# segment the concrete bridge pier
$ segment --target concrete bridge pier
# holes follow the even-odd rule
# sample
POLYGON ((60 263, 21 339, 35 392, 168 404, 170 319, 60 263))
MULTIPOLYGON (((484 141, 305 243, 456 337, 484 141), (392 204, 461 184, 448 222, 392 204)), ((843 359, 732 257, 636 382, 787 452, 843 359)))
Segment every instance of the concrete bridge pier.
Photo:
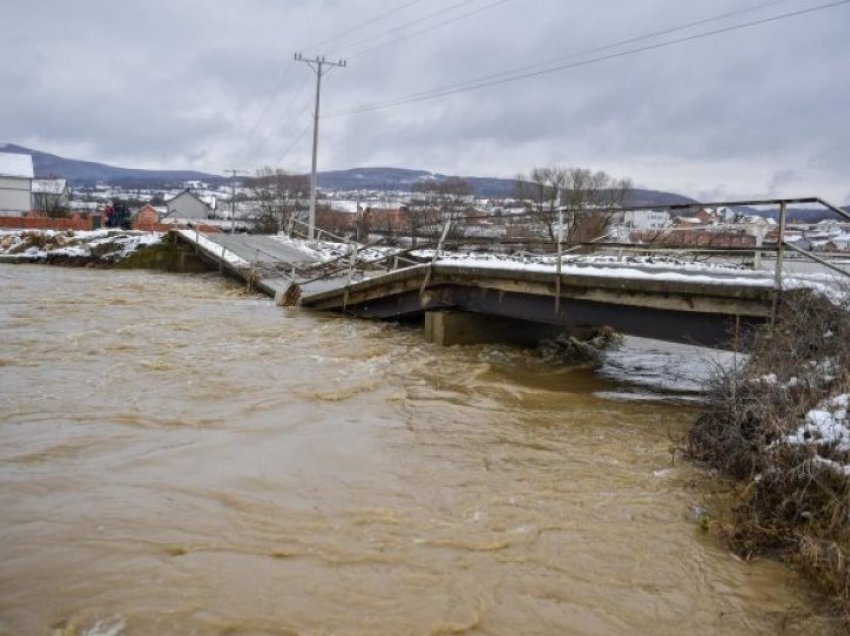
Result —
POLYGON ((568 331, 580 339, 588 339, 594 336, 595 329, 568 329, 562 326, 456 310, 425 311, 425 336, 427 341, 442 346, 501 343, 529 346, 534 346, 543 340, 556 338, 568 331))

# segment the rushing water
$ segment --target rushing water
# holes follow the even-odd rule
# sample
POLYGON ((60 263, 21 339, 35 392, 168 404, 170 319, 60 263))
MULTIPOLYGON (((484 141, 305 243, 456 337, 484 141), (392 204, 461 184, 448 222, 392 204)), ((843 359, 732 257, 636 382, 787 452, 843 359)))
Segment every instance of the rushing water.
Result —
POLYGON ((436 348, 413 329, 279 308, 218 278, 21 266, 0 267, 0 379, 0 634, 651 634, 827 633, 828 622, 813 613, 804 593, 785 569, 767 562, 741 564, 695 526, 690 510, 700 498, 693 467, 671 466, 670 435, 683 432, 694 411, 670 403, 610 399, 623 385, 585 371, 557 369, 529 353, 502 347, 436 348))

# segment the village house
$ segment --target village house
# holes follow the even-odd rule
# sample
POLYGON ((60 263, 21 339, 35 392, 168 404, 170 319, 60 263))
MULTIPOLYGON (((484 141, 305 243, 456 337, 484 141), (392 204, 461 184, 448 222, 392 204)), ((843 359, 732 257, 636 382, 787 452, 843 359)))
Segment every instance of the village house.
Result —
POLYGON ((826 246, 827 250, 845 252, 850 251, 850 234, 841 234, 830 239, 826 246))
POLYGON ((149 204, 145 204, 135 212, 132 218, 132 229, 148 230, 159 224, 160 220, 160 213, 155 207, 149 204))
POLYGON ((0 153, 0 216, 23 216, 32 209, 32 184, 34 176, 32 157, 26 154, 0 153))
POLYGON ((623 213, 623 225, 629 228, 639 230, 654 230, 661 229, 670 224, 670 215, 668 211, 644 210, 630 210, 623 213))
POLYGON ((211 217, 215 207, 210 205, 189 189, 186 189, 174 197, 166 201, 167 214, 165 216, 172 219, 201 219, 205 220, 211 217))

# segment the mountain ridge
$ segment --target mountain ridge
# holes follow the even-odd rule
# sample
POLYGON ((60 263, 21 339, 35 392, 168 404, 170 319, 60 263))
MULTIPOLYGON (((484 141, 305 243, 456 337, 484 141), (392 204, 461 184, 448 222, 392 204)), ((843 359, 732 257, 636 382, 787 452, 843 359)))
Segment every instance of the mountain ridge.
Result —
MULTIPOLYGON (((72 159, 10 143, 0 144, 0 151, 32 155, 36 177, 44 178, 55 176, 65 178, 73 185, 83 186, 101 183, 129 188, 139 188, 159 186, 182 186, 185 181, 203 181, 217 186, 229 182, 229 177, 193 170, 155 170, 118 167, 103 163, 72 159)), ((327 190, 363 190, 410 191, 415 183, 430 180, 442 181, 453 176, 419 169, 400 168, 383 166, 321 171, 318 175, 318 186, 327 190)), ((510 198, 514 191, 514 180, 494 177, 464 176, 479 196, 498 198, 510 198)), ((629 202, 633 205, 691 203, 695 200, 678 194, 653 190, 635 188, 629 202)))
MULTIPOLYGON (((215 186, 229 183, 229 177, 193 170, 155 170, 118 167, 103 163, 68 158, 10 143, 1 143, 0 151, 32 155, 36 177, 64 177, 74 186, 94 185, 100 183, 128 188, 182 187, 186 181, 203 181, 215 186)), ((375 166, 323 171, 318 174, 318 184, 321 189, 334 190, 410 191, 415 183, 429 180, 442 181, 453 176, 419 169, 400 168, 387 166, 375 166)), ((630 205, 639 206, 693 204, 697 200, 676 193, 644 188, 633 188, 626 202, 630 205)), ((495 177, 463 176, 472 186, 478 196, 496 198, 509 198, 513 196, 515 180, 495 177)), ((850 206, 843 208, 850 213, 850 206)))

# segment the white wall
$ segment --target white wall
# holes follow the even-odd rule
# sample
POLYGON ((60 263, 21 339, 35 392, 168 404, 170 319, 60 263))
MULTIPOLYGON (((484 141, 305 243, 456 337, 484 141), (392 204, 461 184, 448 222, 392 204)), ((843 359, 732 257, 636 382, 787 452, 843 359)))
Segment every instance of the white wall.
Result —
POLYGON ((624 221, 627 226, 640 230, 660 229, 670 225, 670 220, 669 212, 664 211, 644 210, 626 211, 624 217, 624 221))
POLYGON ((207 219, 210 211, 206 205, 187 192, 184 192, 166 203, 170 217, 193 219, 207 219))
POLYGON ((31 179, 20 177, 0 177, 0 216, 21 216, 26 212, 31 211, 31 179))

